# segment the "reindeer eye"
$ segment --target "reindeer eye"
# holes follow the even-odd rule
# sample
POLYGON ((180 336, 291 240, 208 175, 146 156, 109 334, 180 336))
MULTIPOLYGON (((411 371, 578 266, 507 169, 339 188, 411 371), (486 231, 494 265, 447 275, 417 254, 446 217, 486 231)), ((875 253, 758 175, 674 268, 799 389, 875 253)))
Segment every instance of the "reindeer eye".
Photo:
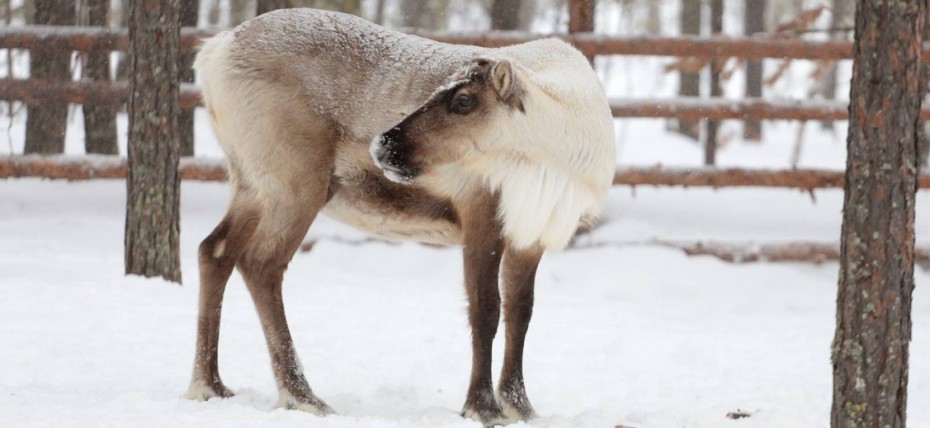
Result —
POLYGON ((453 111, 460 114, 465 114, 469 112, 474 106, 476 102, 472 96, 465 94, 459 94, 454 98, 451 106, 453 111))

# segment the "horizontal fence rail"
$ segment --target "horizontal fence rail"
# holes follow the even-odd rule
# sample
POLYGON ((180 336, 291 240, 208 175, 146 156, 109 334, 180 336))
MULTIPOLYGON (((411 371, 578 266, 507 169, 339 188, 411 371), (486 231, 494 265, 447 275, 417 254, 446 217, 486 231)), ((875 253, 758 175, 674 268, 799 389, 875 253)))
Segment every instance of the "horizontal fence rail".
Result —
MULTIPOLYGON (((749 59, 780 58, 787 59, 830 60, 852 59, 852 43, 844 41, 811 41, 786 38, 764 37, 745 37, 735 38, 720 36, 707 37, 691 36, 667 37, 651 37, 617 36, 592 33, 554 34, 531 34, 523 32, 496 31, 486 32, 442 32, 408 31, 409 33, 447 43, 476 45, 486 47, 499 47, 522 43, 546 37, 556 37, 573 44, 586 55, 631 55, 718 58, 735 57, 749 59)), ((38 47, 80 51, 88 51, 96 49, 125 50, 128 45, 128 31, 124 29, 113 29, 97 27, 72 27, 31 25, 0 27, 0 49, 30 49, 38 47)), ((181 29, 181 51, 193 51, 204 38, 217 34, 221 30, 186 27, 181 29)), ((930 49, 925 49, 924 58, 930 60, 930 49)))
MULTIPOLYGON (((806 190, 843 188, 844 172, 824 170, 766 170, 641 167, 629 167, 616 170, 613 184, 636 186, 642 185, 721 188, 732 187, 754 187, 787 188, 806 190)), ((24 155, 18 156, 0 157, 0 178, 19 178, 34 177, 66 180, 121 179, 126 177, 126 159, 117 156, 91 155, 70 156, 66 155, 24 155)), ((222 181, 227 179, 225 163, 220 160, 189 158, 182 158, 179 168, 183 180, 222 181)), ((930 174, 922 174, 919 179, 919 188, 930 189, 930 174)))
MULTIPOLYGON (((730 187, 754 187, 791 188, 803 190, 827 189, 832 188, 843 189, 846 172, 840 171, 809 169, 777 170, 727 168, 687 168, 639 167, 618 169, 615 173, 613 184, 635 186, 639 185, 719 188, 730 187)), ((919 176, 919 188, 930 189, 930 173, 919 176)))
MULTIPOLYGON (((809 100, 800 101, 788 100, 736 99, 685 97, 667 99, 619 98, 609 99, 612 115, 619 118, 676 118, 682 120, 725 120, 729 119, 744 120, 848 120, 848 103, 843 101, 809 100)), ((930 108, 922 110, 923 120, 930 120, 930 108)))
MULTIPOLYGON (((669 99, 614 98, 609 101, 613 117, 624 118, 674 118, 686 120, 712 119, 719 120, 848 120, 848 104, 840 101, 800 101, 747 99, 733 100, 725 99, 680 97, 669 99)), ((124 82, 58 82, 35 79, 0 79, 0 100, 18 101, 30 104, 49 102, 119 106, 128 100, 128 85, 124 82)), ((180 105, 183 110, 201 106, 200 88, 191 84, 182 84, 180 91, 180 105)), ((930 121, 930 107, 922 111, 923 119, 930 121)))
MULTIPOLYGON (((28 104, 36 104, 50 102, 58 102, 78 104, 119 106, 127 102, 129 98, 128 82, 107 82, 91 81, 69 82, 52 81, 36 79, 0 79, 0 100, 11 101, 18 101, 28 104)), ((192 84, 181 83, 180 88, 180 108, 185 109, 191 109, 202 105, 200 88, 192 84)))
MULTIPOLYGON (((651 240, 635 242, 588 242, 584 237, 573 242, 572 247, 581 249, 606 247, 623 248, 649 246, 658 246, 680 250, 688 256, 710 256, 731 263, 778 262, 805 262, 814 263, 835 262, 840 260, 840 249, 838 244, 811 242, 798 242, 769 244, 749 242, 739 243, 724 241, 687 241, 651 240)), ((926 247, 915 247, 914 261, 926 269, 930 269, 930 248, 926 247)))

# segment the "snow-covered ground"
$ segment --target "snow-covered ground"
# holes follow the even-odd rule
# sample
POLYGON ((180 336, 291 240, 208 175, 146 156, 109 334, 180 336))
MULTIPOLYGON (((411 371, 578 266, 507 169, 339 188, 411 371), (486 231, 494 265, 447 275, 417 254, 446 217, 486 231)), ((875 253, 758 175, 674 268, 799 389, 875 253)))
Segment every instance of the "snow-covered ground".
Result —
MULTIPOLYGON (((26 179, 0 182, 0 423, 4 426, 124 427, 283 426, 318 427, 475 427, 457 416, 467 385, 470 353, 459 251, 408 244, 345 243, 358 235, 327 219, 318 220, 310 236, 321 239, 311 252, 297 254, 285 278, 286 305, 299 352, 315 390, 341 413, 327 418, 273 408, 277 393, 257 318, 241 278, 235 273, 226 292, 220 347, 220 366, 225 380, 239 395, 233 399, 194 403, 183 399, 192 363, 197 291, 196 245, 222 216, 228 194, 224 183, 183 183, 181 241, 184 286, 122 275, 124 184, 118 181, 71 183, 26 179)), ((548 255, 538 272, 536 309, 527 346, 526 371, 530 396, 542 417, 527 426, 548 427, 612 427, 618 423, 638 427, 827 427, 831 389, 829 350, 834 324, 836 265, 776 264, 730 265, 708 257, 689 257, 672 250, 649 247, 606 247, 548 255), (734 422, 724 416, 737 408, 751 412, 752 417, 734 422)), ((608 224, 588 239, 622 242, 648 237, 719 239, 832 239, 838 235, 840 192, 823 192, 814 205, 806 195, 783 191, 636 190, 617 188, 611 196, 608 224)), ((914 307, 909 420, 914 427, 930 420, 930 301, 924 292, 930 273, 918 271, 914 307)), ((930 235, 926 213, 917 220, 923 237, 930 235)), ((922 193, 918 210, 930 206, 930 195, 922 193)))

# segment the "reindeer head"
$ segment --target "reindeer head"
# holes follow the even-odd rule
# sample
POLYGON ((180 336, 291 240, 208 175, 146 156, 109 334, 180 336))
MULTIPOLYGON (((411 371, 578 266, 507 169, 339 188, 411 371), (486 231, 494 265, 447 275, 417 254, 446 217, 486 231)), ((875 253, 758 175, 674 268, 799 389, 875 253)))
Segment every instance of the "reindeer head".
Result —
POLYGON ((486 152, 495 142, 496 136, 501 135, 499 127, 507 127, 506 117, 513 114, 524 114, 524 92, 513 64, 506 60, 476 59, 467 64, 432 95, 427 102, 392 129, 373 140, 370 151, 376 164, 383 169, 386 177, 397 182, 406 183, 438 166, 462 161, 469 156, 486 152))

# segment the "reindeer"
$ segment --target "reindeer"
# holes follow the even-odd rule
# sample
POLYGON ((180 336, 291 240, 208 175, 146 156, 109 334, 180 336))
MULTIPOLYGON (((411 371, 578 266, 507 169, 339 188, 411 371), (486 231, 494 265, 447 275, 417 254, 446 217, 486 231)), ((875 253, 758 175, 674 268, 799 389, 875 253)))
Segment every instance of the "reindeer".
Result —
POLYGON ((580 226, 590 223, 601 212, 612 178, 615 159, 612 118, 596 75, 579 51, 553 38, 497 49, 449 45, 394 32, 349 15, 306 9, 287 9, 265 14, 205 41, 194 64, 201 74, 205 105, 227 160, 232 194, 227 214, 199 246, 200 292, 195 363, 188 398, 201 400, 234 395, 222 382, 216 363, 222 296, 232 269, 238 268, 254 301, 265 335, 280 396, 279 405, 325 416, 334 410, 314 394, 301 370, 285 316, 281 294, 283 273, 319 211, 381 238, 447 245, 462 245, 473 353, 471 377, 462 415, 492 426, 537 416, 526 394, 522 365, 524 342, 532 312, 535 274, 544 251, 564 249, 580 226), (495 395, 491 371, 492 342, 498 328, 502 302, 506 339, 504 363, 495 395), (499 276, 503 276, 503 300, 498 287, 499 276))

